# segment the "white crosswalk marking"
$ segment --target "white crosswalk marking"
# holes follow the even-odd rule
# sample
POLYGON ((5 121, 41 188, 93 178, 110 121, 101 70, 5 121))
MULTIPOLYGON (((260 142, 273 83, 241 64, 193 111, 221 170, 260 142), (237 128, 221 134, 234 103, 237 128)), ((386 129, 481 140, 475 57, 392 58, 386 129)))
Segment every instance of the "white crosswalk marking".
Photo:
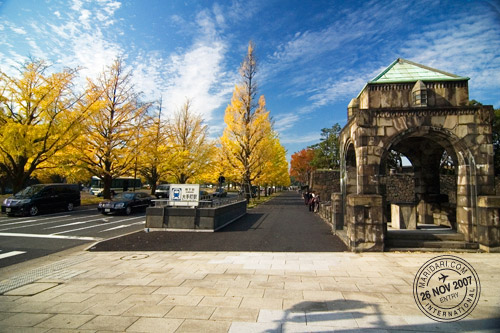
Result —
POLYGON ((8 252, 6 253, 0 254, 0 259, 2 259, 18 255, 26 253, 25 251, 10 251, 12 252, 8 252))

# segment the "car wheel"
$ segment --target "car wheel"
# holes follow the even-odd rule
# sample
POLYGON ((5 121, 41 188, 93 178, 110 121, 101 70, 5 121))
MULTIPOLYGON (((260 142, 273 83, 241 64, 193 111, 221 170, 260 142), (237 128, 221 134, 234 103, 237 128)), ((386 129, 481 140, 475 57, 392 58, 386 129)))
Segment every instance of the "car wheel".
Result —
POLYGON ((39 212, 38 208, 36 207, 38 206, 31 206, 29 210, 29 215, 32 216, 36 216, 39 212))
POLYGON ((74 204, 70 202, 69 202, 66 207, 67 211, 73 211, 74 207, 74 204))
POLYGON ((130 215, 132 211, 132 208, 129 206, 128 205, 125 209, 125 213, 126 215, 130 215))

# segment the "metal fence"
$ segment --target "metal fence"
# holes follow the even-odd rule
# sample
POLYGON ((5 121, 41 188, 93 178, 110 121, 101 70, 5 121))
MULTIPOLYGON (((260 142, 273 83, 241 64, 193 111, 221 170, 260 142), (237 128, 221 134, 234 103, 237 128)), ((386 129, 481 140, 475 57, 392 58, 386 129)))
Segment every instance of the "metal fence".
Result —
MULTIPOLYGON (((244 200, 243 196, 239 195, 235 197, 223 198, 216 198, 204 200, 200 200, 199 203, 198 208, 203 208, 223 206, 244 200)), ((158 199, 153 201, 155 207, 194 207, 185 204, 181 205, 176 205, 175 202, 168 199, 158 199)))

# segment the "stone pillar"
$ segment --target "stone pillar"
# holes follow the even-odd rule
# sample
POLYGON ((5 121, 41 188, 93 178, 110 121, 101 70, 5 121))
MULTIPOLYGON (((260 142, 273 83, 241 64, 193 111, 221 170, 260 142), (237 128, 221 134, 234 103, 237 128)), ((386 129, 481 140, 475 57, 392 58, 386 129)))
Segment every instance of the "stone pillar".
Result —
POLYGON ((331 197, 332 209, 332 233, 333 231, 334 235, 336 230, 343 230, 344 226, 344 221, 343 204, 342 193, 332 193, 331 197))
POLYGON ((408 229, 415 230, 417 226, 416 217, 416 208, 415 204, 411 203, 396 203, 391 205, 391 224, 393 229, 408 229))
POLYGON ((347 222, 347 231, 349 242, 349 247, 352 252, 361 252, 368 251, 375 252, 384 250, 385 227, 383 217, 383 197, 375 194, 355 194, 347 196, 347 210, 346 214, 347 222))
POLYGON ((478 196, 478 232, 480 249, 489 252, 500 252, 500 196, 478 196))

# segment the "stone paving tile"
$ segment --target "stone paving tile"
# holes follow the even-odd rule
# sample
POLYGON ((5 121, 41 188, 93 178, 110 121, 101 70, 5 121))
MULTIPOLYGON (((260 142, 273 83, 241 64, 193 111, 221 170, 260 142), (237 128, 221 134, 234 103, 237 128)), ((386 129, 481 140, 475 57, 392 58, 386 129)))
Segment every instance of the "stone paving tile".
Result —
MULTIPOLYGON (((211 296, 225 296, 227 291, 228 291, 228 288, 215 288, 197 287, 193 287, 189 293, 189 295, 211 296)), ((227 295, 230 296, 235 296, 233 295, 227 295)))
POLYGON ((58 286, 60 284, 58 283, 44 283, 34 282, 36 283, 31 283, 9 291, 4 294, 4 295, 9 296, 32 296, 42 292, 45 291, 52 289, 58 286))
POLYGON ((252 284, 256 283, 260 283, 258 281, 254 281, 241 279, 236 279, 234 280, 230 280, 218 281, 212 286, 215 288, 248 288, 249 286, 253 288, 259 288, 252 284))
POLYGON ((124 303, 116 304, 108 303, 110 304, 97 304, 83 311, 82 314, 88 314, 104 316, 119 316, 121 315, 132 307, 132 304, 128 303, 124 303))
POLYGON ((95 317, 96 316, 90 315, 68 314, 58 314, 38 324, 37 327, 48 328, 72 329, 75 329, 81 326, 95 317))
POLYGON ((323 301, 306 301, 302 299, 283 299, 283 309, 293 312, 306 311, 327 311, 328 307, 327 302, 323 301))
POLYGON ((16 306, 13 307, 8 310, 9 312, 18 313, 48 313, 47 310, 54 305, 60 303, 50 302, 25 302, 27 303, 17 304, 16 302, 16 306))
POLYGON ((154 278, 154 280, 149 283, 148 286, 162 286, 173 287, 177 287, 183 284, 187 280, 176 280, 168 278, 154 278))
POLYGON ((80 329, 94 330, 103 331, 116 331, 123 332, 136 321, 140 318, 136 317, 113 316, 97 316, 80 327, 80 329))
POLYGON ((319 283, 317 282, 285 282, 284 290, 308 290, 310 291, 315 290, 321 291, 321 287, 319 283))
POLYGON ((208 320, 212 315, 216 309, 216 307, 192 306, 175 306, 164 316, 168 318, 189 319, 193 319, 208 320))
POLYGON ((306 324, 306 317, 305 312, 301 311, 302 312, 294 312, 282 310, 268 310, 264 309, 259 312, 258 320, 256 321, 263 323, 267 322, 270 323, 272 322, 277 323, 284 323, 288 322, 295 323, 301 323, 306 324))
POLYGON ((58 303, 47 308, 46 311, 48 313, 69 314, 79 314, 81 313, 95 304, 87 302, 82 302, 84 303, 58 303))
POLYGON ((166 297, 165 295, 155 294, 152 295, 148 294, 131 294, 120 302, 121 303, 141 304, 144 306, 145 304, 150 305, 154 305, 159 303, 166 297))
MULTIPOLYGON (((30 302, 47 302, 52 300, 59 296, 63 295, 63 294, 55 292, 51 292, 50 290, 34 295, 29 298, 30 302)), ((21 302, 24 302, 24 298, 22 298, 21 302)), ((60 300, 57 301, 60 302, 60 300)))
POLYGON ((19 327, 31 327, 36 325, 44 321, 53 316, 53 314, 41 313, 18 313, 14 314, 8 318, 1 321, 0 323, 0 327, 6 327, 10 326, 19 327))
POLYGON ((214 312, 210 318, 210 320, 221 321, 228 321, 249 322, 256 322, 259 313, 258 309, 237 308, 227 307, 218 307, 214 312))
MULTIPOLYGON (((44 333, 48 332, 52 332, 52 330, 46 328, 32 327, 5 327, 5 328, 0 326, 0 332, 5 332, 10 333, 14 332, 15 333, 44 333)), ((65 333, 69 331, 65 330, 65 333)))
POLYGON ((331 283, 320 283, 321 289, 327 291, 359 291, 359 289, 355 283, 340 283, 335 282, 331 283))
POLYGON ((82 293, 63 293, 58 296, 51 299, 50 301, 53 302, 61 302, 72 303, 72 302, 76 303, 80 303, 96 295, 92 294, 82 293))
POLYGON ((263 297, 265 289, 244 288, 229 288, 226 293, 225 295, 228 296, 239 296, 246 297, 244 296, 251 297, 263 297))
POLYGON ((176 331, 182 323, 184 321, 179 319, 159 318, 140 318, 135 322, 128 328, 127 327, 127 332, 149 332, 153 333, 154 332, 163 333, 176 332, 176 331))
POLYGON ((279 298, 271 298, 251 297, 244 297, 241 304, 240 303, 240 307, 244 308, 263 309, 274 309, 281 310, 283 306, 283 300, 279 298))
POLYGON ((396 315, 392 315, 373 313, 365 314, 362 316, 355 318, 355 319, 360 328, 381 328, 402 327, 407 327, 409 326, 407 322, 404 318, 404 316, 396 315))
POLYGON ((307 312, 306 310, 306 320, 308 326, 328 326, 338 328, 357 328, 358 324, 355 319, 360 318, 362 314, 355 312, 324 311, 319 311, 307 312))
POLYGON ((339 291, 316 291, 304 290, 303 292, 303 296, 304 300, 322 300, 320 301, 327 300, 334 300, 339 299, 344 300, 343 294, 339 291))
POLYGON ((264 298, 271 298, 292 299, 303 299, 303 292, 299 290, 294 290, 274 289, 265 289, 264 296, 264 298))
POLYGON ((362 292, 373 293, 371 292, 390 293, 399 293, 400 289, 395 287, 394 285, 388 284, 379 284, 375 285, 371 284, 357 284, 357 288, 362 292))
POLYGON ((387 300, 382 293, 375 293, 357 292, 353 292, 343 291, 342 293, 345 299, 348 300, 352 300, 364 302, 368 304, 373 303, 385 303, 389 302, 387 300))
POLYGON ((133 306, 123 313, 124 316, 151 317, 163 317, 174 307, 171 305, 161 305, 147 304, 143 303, 141 304, 137 304, 133 306))
POLYGON ((178 329, 175 333, 201 333, 199 332, 207 333, 211 333, 228 332, 231 325, 231 321, 217 321, 195 320, 185 320, 178 329))
POLYGON ((239 307, 240 304, 242 300, 242 297, 228 297, 206 296, 208 297, 204 297, 200 303, 201 306, 207 306, 212 307, 210 306, 221 307, 231 307, 235 308, 239 307))
POLYGON ((174 305, 192 306, 196 306, 200 303, 203 298, 203 296, 167 296, 157 305, 171 305, 176 306, 174 305))
POLYGON ((86 291, 87 293, 96 294, 114 294, 121 291, 121 290, 125 289, 125 286, 102 285, 97 285, 86 291))
POLYGON ((154 294, 173 295, 188 295, 191 291, 194 288, 188 287, 159 287, 158 289, 154 291, 154 294))
POLYGON ((243 332, 248 333, 263 333, 261 332, 270 333, 282 333, 281 323, 259 323, 237 322, 233 322, 229 330, 229 333, 239 333, 243 332))

